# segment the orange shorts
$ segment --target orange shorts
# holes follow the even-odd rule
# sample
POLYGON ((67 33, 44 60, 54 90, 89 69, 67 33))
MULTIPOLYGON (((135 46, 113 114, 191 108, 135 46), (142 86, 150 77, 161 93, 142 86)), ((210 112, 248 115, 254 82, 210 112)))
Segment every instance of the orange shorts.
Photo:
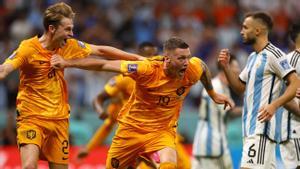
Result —
POLYGON ((53 163, 60 164, 68 164, 69 152, 69 119, 57 120, 42 119, 34 118, 28 118, 26 119, 22 119, 17 121, 17 138, 18 146, 22 146, 24 144, 34 144, 39 146, 41 152, 40 159, 42 160, 46 160, 53 163))
POLYGON ((112 169, 117 168, 121 169, 130 167, 135 168, 137 164, 138 157, 143 156, 150 153, 155 152, 167 147, 175 148, 175 141, 176 133, 173 128, 151 132, 146 132, 140 131, 136 129, 119 124, 118 128, 114 137, 110 148, 108 154, 106 162, 106 169, 112 169))

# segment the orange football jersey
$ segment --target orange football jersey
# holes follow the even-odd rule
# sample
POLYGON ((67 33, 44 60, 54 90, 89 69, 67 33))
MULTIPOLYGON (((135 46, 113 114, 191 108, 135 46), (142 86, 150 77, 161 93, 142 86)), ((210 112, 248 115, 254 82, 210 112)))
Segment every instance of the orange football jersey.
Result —
POLYGON ((91 52, 90 45, 74 39, 69 39, 64 47, 60 48, 55 51, 48 51, 42 47, 37 36, 23 41, 18 48, 5 62, 13 65, 14 68, 20 70, 20 82, 16 105, 19 113, 18 118, 33 116, 40 118, 53 119, 64 119, 69 117, 70 108, 68 102, 68 95, 66 83, 64 79, 64 70, 55 70, 50 65, 50 60, 52 55, 55 54, 61 55, 64 59, 81 58, 88 56, 91 52))
POLYGON ((150 131, 164 129, 170 127, 176 126, 183 101, 189 91, 191 86, 199 80, 203 72, 200 59, 195 57, 194 57, 189 60, 189 64, 184 75, 183 79, 176 79, 166 76, 163 69, 163 61, 152 61, 148 60, 140 61, 122 61, 121 66, 121 71, 123 74, 132 78, 136 81, 136 86, 128 102, 124 105, 119 114, 118 121, 125 125, 129 125, 145 131, 150 131))

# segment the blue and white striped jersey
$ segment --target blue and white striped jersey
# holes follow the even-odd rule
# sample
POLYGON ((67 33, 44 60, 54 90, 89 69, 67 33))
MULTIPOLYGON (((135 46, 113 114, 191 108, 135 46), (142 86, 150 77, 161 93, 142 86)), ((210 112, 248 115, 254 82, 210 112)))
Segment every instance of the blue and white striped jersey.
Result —
MULTIPOLYGON (((291 126, 290 130, 291 134, 291 138, 300 138, 300 118, 296 116, 291 113, 290 112, 291 122, 291 126)), ((291 66, 295 68, 298 76, 300 76, 300 52, 296 50, 291 52, 287 55, 287 57, 291 66)), ((295 100, 296 101, 298 102, 298 100, 296 97, 295 100)))
POLYGON ((246 137, 257 134, 261 134, 265 135, 270 139, 274 141, 279 142, 285 141, 288 137, 288 114, 284 112, 284 108, 279 108, 275 114, 270 121, 262 123, 258 121, 257 117, 259 113, 259 109, 263 106, 268 104, 279 97, 284 91, 284 83, 283 78, 295 69, 290 66, 286 54, 281 51, 281 50, 270 43, 268 43, 265 48, 258 53, 255 52, 251 53, 248 59, 246 67, 244 68, 239 77, 242 82, 246 84, 244 99, 243 116, 242 118, 243 122, 243 136, 246 137))
MULTIPOLYGON (((193 144, 193 156, 204 157, 218 157, 222 155, 227 147, 226 130, 225 121, 224 123, 226 112, 223 108, 223 105, 217 105, 209 96, 204 89, 202 92, 201 104, 199 110, 199 118, 193 144)), ((212 78, 212 84, 216 92, 223 94, 230 97, 230 93, 229 89, 226 85, 222 83, 218 77, 212 78)))

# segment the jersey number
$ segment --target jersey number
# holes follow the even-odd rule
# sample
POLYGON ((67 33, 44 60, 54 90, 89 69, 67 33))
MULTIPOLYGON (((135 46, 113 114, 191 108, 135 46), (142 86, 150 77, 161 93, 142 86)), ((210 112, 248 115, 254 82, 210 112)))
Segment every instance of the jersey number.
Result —
POLYGON ((248 152, 248 156, 251 157, 255 157, 256 155, 256 150, 252 148, 256 145, 254 144, 252 144, 249 148, 248 152))
POLYGON ((69 146, 69 144, 67 140, 64 140, 62 143, 62 152, 65 154, 69 154, 68 148, 69 146))
POLYGON ((168 105, 170 101, 170 97, 168 96, 159 96, 159 100, 157 104, 160 105, 168 105))

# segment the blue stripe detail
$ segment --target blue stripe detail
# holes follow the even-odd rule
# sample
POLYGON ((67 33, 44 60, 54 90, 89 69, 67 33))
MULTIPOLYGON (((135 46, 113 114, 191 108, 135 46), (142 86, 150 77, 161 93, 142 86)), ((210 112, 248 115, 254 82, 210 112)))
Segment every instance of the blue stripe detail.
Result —
POLYGON ((222 140, 223 136, 222 134, 223 134, 221 130, 221 120, 223 120, 221 116, 221 113, 218 108, 218 129, 221 136, 220 139, 220 155, 223 155, 224 150, 223 145, 223 138, 222 140))
POLYGON ((277 142, 281 142, 282 138, 280 137, 282 137, 281 132, 282 134, 282 118, 284 110, 284 108, 280 107, 275 113, 275 123, 276 121, 275 126, 275 139, 277 142))
MULTIPOLYGON (((269 94, 268 103, 269 105, 272 101, 273 97, 273 91, 275 83, 276 77, 276 75, 274 74, 272 74, 272 80, 269 94)), ((269 125, 270 127, 270 123, 268 120, 266 123, 265 121, 264 131, 264 135, 269 136, 270 136, 270 130, 269 125)))
POLYGON ((254 87, 254 92, 253 97, 254 95, 253 102, 253 108, 250 119, 250 129, 249 133, 250 135, 254 134, 256 128, 256 124, 258 113, 260 107, 260 103, 262 91, 264 75, 264 71, 267 60, 267 56, 266 53, 263 53, 261 59, 261 63, 259 67, 257 68, 255 76, 254 87))
POLYGON ((244 97, 243 116, 242 114, 243 122, 243 135, 245 138, 248 134, 247 133, 246 124, 247 126, 247 120, 248 108, 247 104, 248 90, 249 84, 248 82, 250 78, 252 67, 253 69, 253 64, 254 64, 257 58, 257 55, 249 55, 252 56, 249 60, 249 66, 251 67, 248 67, 249 72, 248 73, 248 80, 247 80, 245 88, 246 88, 245 94, 244 97))
POLYGON ((204 99, 205 99, 207 103, 206 108, 206 112, 207 126, 208 124, 207 128, 208 128, 207 135, 206 144, 207 142, 206 150, 206 154, 207 156, 211 156, 212 154, 212 133, 211 118, 210 113, 211 115, 210 103, 211 101, 209 97, 204 97, 204 99))

